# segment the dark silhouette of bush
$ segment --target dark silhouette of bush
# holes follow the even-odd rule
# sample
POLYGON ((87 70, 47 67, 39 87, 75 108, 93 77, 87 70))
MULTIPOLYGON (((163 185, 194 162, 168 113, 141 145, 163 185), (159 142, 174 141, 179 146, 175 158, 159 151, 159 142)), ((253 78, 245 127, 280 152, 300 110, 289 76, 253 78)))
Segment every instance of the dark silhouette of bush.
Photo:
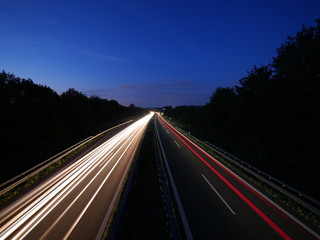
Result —
POLYGON ((71 89, 59 95, 49 87, 36 84, 30 79, 22 79, 10 73, 3 71, 0 74, 0 106, 1 112, 0 116, 1 162, 0 182, 1 182, 31 167, 78 141, 84 138, 97 133, 113 125, 130 117, 142 115, 146 110, 134 106, 128 107, 124 107, 114 100, 102 99, 98 97, 88 97, 75 89, 71 89))

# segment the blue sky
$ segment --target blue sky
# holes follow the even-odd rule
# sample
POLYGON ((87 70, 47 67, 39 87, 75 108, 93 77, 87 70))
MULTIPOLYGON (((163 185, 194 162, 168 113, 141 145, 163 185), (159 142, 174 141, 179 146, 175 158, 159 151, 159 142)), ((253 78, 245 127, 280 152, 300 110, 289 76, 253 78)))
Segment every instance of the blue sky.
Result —
POLYGON ((320 17, 320 0, 272 0, 170 1, 162 0, 128 1, 120 0, 108 1, 12 0, 8 1, 0 0, 0 71, 5 70, 24 78, 30 78, 36 83, 49 86, 60 94, 70 88, 74 88, 89 96, 94 95, 109 99, 114 99, 124 105, 134 104, 141 107, 152 107, 170 105, 203 105, 208 102, 211 94, 219 86, 233 86, 255 66, 265 65, 271 62, 277 48, 286 40, 287 36, 292 35, 301 30, 302 25, 315 25, 315 19, 320 17))

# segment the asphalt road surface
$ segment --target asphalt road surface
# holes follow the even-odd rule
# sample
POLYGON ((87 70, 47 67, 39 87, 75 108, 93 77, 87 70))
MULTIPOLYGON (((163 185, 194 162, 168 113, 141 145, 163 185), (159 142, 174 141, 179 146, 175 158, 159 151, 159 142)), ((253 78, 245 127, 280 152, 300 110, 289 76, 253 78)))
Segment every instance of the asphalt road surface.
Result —
POLYGON ((319 235, 310 232, 298 223, 289 215, 239 177, 222 165, 183 136, 171 126, 158 114, 155 119, 156 128, 169 169, 174 183, 173 192, 176 191, 175 195, 185 231, 187 239, 289 239, 318 239, 319 235))
POLYGON ((12 203, 0 212, 0 239, 88 239, 100 239, 111 214, 115 201, 122 186, 122 182, 141 141, 148 123, 153 114, 150 114, 135 122, 111 138, 76 161, 73 162, 12 203))

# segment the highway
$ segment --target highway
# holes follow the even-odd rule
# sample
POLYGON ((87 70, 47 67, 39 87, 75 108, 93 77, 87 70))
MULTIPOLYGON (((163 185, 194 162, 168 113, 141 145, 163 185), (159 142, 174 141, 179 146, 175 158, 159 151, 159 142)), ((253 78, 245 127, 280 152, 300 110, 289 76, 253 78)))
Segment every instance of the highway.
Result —
POLYGON ((319 235, 301 223, 296 219, 246 182, 230 170, 198 147, 186 138, 170 125, 158 114, 155 116, 155 127, 161 147, 164 160, 167 165, 168 174, 176 201, 184 230, 187 239, 319 239, 319 235))
POLYGON ((0 239, 101 239, 118 195, 129 168, 144 134, 148 123, 154 114, 150 114, 133 123, 76 161, 73 162, 22 196, 5 208, 0 211, 0 239))

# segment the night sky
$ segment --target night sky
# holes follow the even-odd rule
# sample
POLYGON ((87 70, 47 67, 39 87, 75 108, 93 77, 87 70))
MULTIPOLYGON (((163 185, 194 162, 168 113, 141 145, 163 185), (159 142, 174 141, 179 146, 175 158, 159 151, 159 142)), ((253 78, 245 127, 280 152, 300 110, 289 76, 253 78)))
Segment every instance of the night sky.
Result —
POLYGON ((116 0, 112 1, 22 0, 0 0, 0 71, 4 70, 23 78, 30 78, 36 83, 49 86, 60 94, 71 87, 89 96, 94 95, 109 99, 114 99, 126 106, 131 103, 141 107, 159 107, 167 105, 203 105, 208 102, 213 91, 219 86, 233 86, 252 69, 254 65, 260 66, 270 63, 278 48, 290 35, 294 35, 305 25, 315 25, 315 19, 320 17, 320 0, 271 0, 171 1, 161 0, 129 1, 116 0))

